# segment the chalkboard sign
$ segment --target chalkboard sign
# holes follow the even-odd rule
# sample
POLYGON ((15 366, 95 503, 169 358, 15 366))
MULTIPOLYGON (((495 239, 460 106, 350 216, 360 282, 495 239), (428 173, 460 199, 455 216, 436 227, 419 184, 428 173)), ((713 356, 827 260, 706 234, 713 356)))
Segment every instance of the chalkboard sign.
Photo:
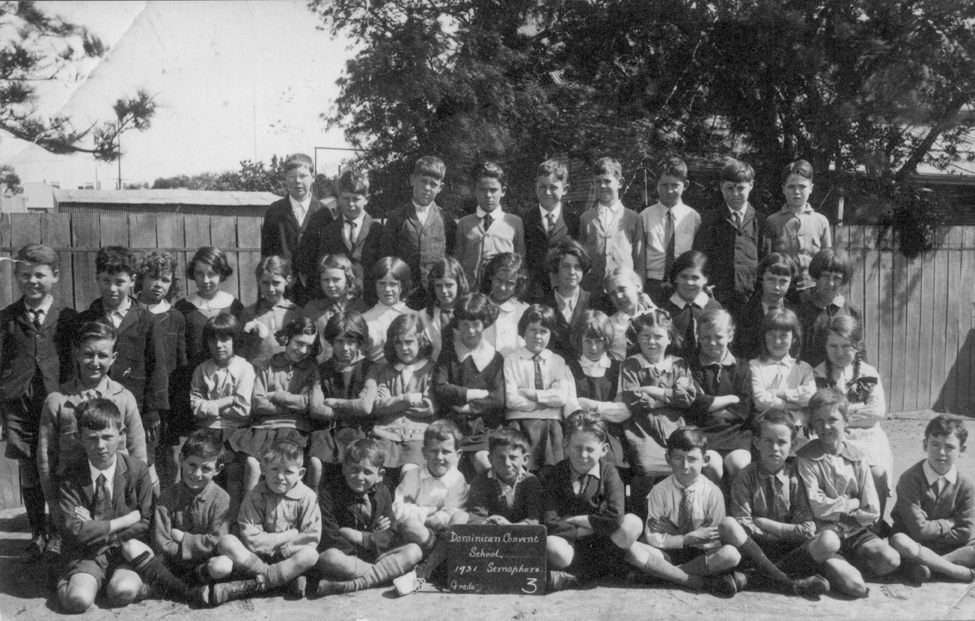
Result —
POLYGON ((516 525, 462 525, 449 527, 443 534, 448 543, 448 586, 453 592, 488 594, 520 594, 539 595, 544 593, 546 582, 546 529, 542 526, 516 525))

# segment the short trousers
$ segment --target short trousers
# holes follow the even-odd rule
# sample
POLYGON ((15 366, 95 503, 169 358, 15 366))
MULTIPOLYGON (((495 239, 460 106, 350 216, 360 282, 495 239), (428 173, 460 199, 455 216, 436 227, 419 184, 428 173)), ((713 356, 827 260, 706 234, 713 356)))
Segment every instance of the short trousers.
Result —
POLYGON ((605 578, 625 578, 629 568, 625 560, 626 550, 615 545, 608 535, 594 534, 570 542, 575 550, 575 555, 572 562, 566 571, 575 574, 583 581, 605 578))
POLYGON ((64 566, 59 583, 66 584, 74 574, 87 574, 95 577, 97 585, 96 591, 100 591, 106 578, 112 576, 118 568, 125 567, 134 571, 132 567, 127 565, 119 547, 108 549, 91 557, 82 557, 72 558, 64 562, 64 566))

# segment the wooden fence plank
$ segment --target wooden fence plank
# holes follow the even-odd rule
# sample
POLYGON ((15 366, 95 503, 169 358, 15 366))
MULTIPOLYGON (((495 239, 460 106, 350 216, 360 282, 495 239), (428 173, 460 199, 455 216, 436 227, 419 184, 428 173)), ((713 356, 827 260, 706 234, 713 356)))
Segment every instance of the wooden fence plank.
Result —
POLYGON ((909 303, 913 295, 923 292, 921 285, 920 259, 905 260, 906 279, 905 286, 898 297, 898 304, 905 312, 904 336, 906 343, 903 379, 904 391, 899 411, 908 411, 916 409, 916 398, 919 382, 919 356, 921 321, 921 309, 920 304, 913 305, 909 303))
MULTIPOLYGON (((156 214, 156 240, 159 248, 185 248, 184 218, 183 214, 156 214)), ((176 290, 172 295, 173 300, 181 298, 187 293, 186 286, 185 266, 186 262, 186 252, 170 252, 177 261, 177 272, 174 279, 176 290)))
POLYGON ((130 247, 135 252, 140 263, 152 251, 159 247, 157 240, 157 218, 156 214, 129 214, 128 223, 128 238, 130 247))
POLYGON ((240 300, 246 305, 251 304, 251 300, 241 298, 241 289, 249 280, 253 279, 253 274, 241 274, 238 264, 236 229, 236 217, 223 217, 221 218, 212 218, 210 230, 212 245, 226 252, 228 261, 234 272, 222 285, 222 289, 240 300))
POLYGON ((940 409, 949 413, 957 410, 957 397, 956 393, 957 379, 957 370, 956 366, 960 344, 958 339, 959 331, 959 305, 957 301, 957 290, 956 283, 960 282, 961 263, 962 251, 958 250, 946 253, 947 263, 948 282, 952 285, 953 291, 946 305, 945 348, 944 367, 946 371, 945 381, 941 389, 940 409))
MULTIPOLYGON (((240 251, 238 255, 238 266, 242 277, 241 300, 245 305, 257 301, 257 286, 253 275, 261 259, 259 251, 240 251), (245 274, 248 278, 244 279, 245 274)), ((237 243, 240 248, 260 248, 260 235, 261 219, 252 217, 238 217, 237 222, 237 243)))
MULTIPOLYGON (((17 299, 18 288, 16 284, 14 265, 12 260, 17 250, 0 252, 0 308, 6 307, 17 299)), ((10 213, 0 213, 0 248, 12 248, 11 238, 12 232, 10 213)))
POLYGON ((945 381, 946 376, 945 357, 946 347, 948 291, 951 284, 948 271, 949 256, 957 251, 942 251, 934 254, 932 258, 935 281, 932 298, 933 313, 931 334, 932 346, 930 383, 927 403, 933 408, 938 404, 945 381))
MULTIPOLYGON (((937 279, 935 271, 935 261, 933 255, 925 255, 919 259, 921 276, 921 293, 920 320, 918 334, 919 341, 918 356, 918 381, 917 388, 914 394, 914 410, 928 409, 931 404, 932 365, 934 346, 934 338, 935 312, 934 301, 937 294, 937 279)), ((937 336, 938 340, 943 340, 943 332, 937 336)))
POLYGON ((80 311, 86 310, 93 301, 99 297, 99 290, 97 286, 95 269, 96 249, 101 246, 100 226, 101 222, 99 214, 72 214, 72 246, 88 250, 76 251, 73 259, 75 289, 74 294, 74 307, 80 311))
POLYGON ((966 228, 964 234, 960 278, 958 284, 958 337, 959 353, 955 368, 957 369, 956 397, 956 405, 957 411, 962 411, 970 407, 972 395, 970 374, 973 366, 971 360, 973 343, 971 341, 972 317, 972 302, 973 280, 975 276, 975 250, 970 250, 975 239, 975 229, 966 228))
POLYGON ((106 246, 113 245, 127 247, 131 247, 129 240, 128 214, 100 214, 100 226, 101 246, 106 246))
MULTIPOLYGON (((71 244, 71 215, 64 213, 41 214, 41 231, 40 242, 54 248, 69 248, 71 244)), ((54 291, 55 297, 62 303, 73 304, 74 287, 73 283, 72 254, 70 250, 60 250, 58 254, 59 262, 59 280, 54 291)))
POLYGON ((864 314, 865 334, 868 358, 878 371, 882 379, 890 376, 890 359, 882 354, 881 343, 881 336, 882 328, 886 327, 886 322, 881 321, 881 254, 874 250, 865 250, 863 260, 859 267, 864 275, 864 283, 863 299, 854 301, 860 304, 864 314))
POLYGON ((905 375, 907 350, 905 337, 907 309, 899 303, 900 293, 906 287, 907 275, 906 259, 898 253, 894 253, 892 274, 893 280, 893 285, 889 292, 891 298, 893 338, 892 361, 893 359, 892 377, 901 379, 892 382, 888 398, 889 408, 893 411, 903 411, 904 399, 904 383, 903 379, 905 375))
MULTIPOLYGON (((203 246, 210 246, 210 226, 211 218, 208 216, 197 216, 184 219, 185 245, 187 249, 196 249, 203 246)), ((196 291, 196 286, 192 279, 188 277, 186 290, 188 295, 196 291)), ((193 253, 188 250, 186 260, 188 265, 192 258, 193 253)))

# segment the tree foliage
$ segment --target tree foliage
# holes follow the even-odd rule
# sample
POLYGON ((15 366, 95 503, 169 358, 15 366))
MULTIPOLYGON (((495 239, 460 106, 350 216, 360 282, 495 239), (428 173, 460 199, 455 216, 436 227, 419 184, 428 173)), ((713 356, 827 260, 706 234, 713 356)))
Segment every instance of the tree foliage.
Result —
MULTIPOLYGON (((241 161, 239 170, 220 173, 204 173, 192 176, 182 175, 166 178, 157 178, 152 185, 152 189, 171 189, 182 188, 196 190, 269 192, 283 196, 286 192, 284 185, 285 174, 284 167, 286 159, 273 155, 269 166, 262 161, 254 162, 247 160, 241 161)), ((332 181, 324 175, 319 174, 316 179, 315 189, 318 197, 332 196, 332 181)))
POLYGON ((0 165, 0 196, 9 196, 19 194, 23 192, 23 188, 21 185, 21 180, 19 176, 16 172, 13 166, 7 165, 0 165))
POLYGON ((129 129, 147 130, 156 107, 152 96, 140 89, 134 97, 118 99, 114 105, 116 120, 80 128, 74 126, 70 118, 59 114, 46 119, 38 114, 36 84, 56 80, 80 78, 71 71, 74 64, 82 58, 100 56, 105 52, 104 43, 85 29, 57 17, 51 17, 30 1, 0 1, 0 28, 4 41, 0 49, 0 129, 19 139, 33 143, 50 152, 58 154, 88 153, 101 160, 112 161, 118 157, 118 135, 129 129))

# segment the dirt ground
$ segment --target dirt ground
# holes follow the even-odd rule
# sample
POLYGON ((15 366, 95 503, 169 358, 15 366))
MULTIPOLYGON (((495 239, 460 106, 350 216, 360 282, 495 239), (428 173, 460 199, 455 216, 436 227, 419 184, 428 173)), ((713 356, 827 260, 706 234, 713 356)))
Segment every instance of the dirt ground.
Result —
MULTIPOLYGON (((398 599, 392 589, 380 589, 349 595, 299 601, 283 595, 229 603, 217 609, 196 610, 166 601, 150 600, 121 609, 108 609, 100 600, 84 617, 93 621, 141 619, 154 620, 175 619, 218 621, 296 621, 311 618, 347 621, 390 621, 394 620, 457 621, 472 619, 527 621, 551 621, 653 619, 707 619, 714 618, 759 620, 850 619, 975 619, 975 591, 973 585, 935 581, 918 588, 895 581, 871 582, 869 597, 854 601, 829 595, 817 601, 766 593, 747 591, 729 600, 663 586, 633 587, 602 585, 592 590, 563 592, 542 596, 446 594, 428 586, 416 594, 398 599)), ((28 537, 23 510, 0 513, 0 621, 47 621, 64 616, 57 611, 56 601, 44 587, 44 578, 36 566, 24 565, 17 559, 28 537)), ((895 476, 923 457, 920 439, 931 412, 891 415, 883 425, 889 436, 895 460, 895 476)), ((975 478, 975 455, 964 455, 958 466, 969 476, 975 478)))

